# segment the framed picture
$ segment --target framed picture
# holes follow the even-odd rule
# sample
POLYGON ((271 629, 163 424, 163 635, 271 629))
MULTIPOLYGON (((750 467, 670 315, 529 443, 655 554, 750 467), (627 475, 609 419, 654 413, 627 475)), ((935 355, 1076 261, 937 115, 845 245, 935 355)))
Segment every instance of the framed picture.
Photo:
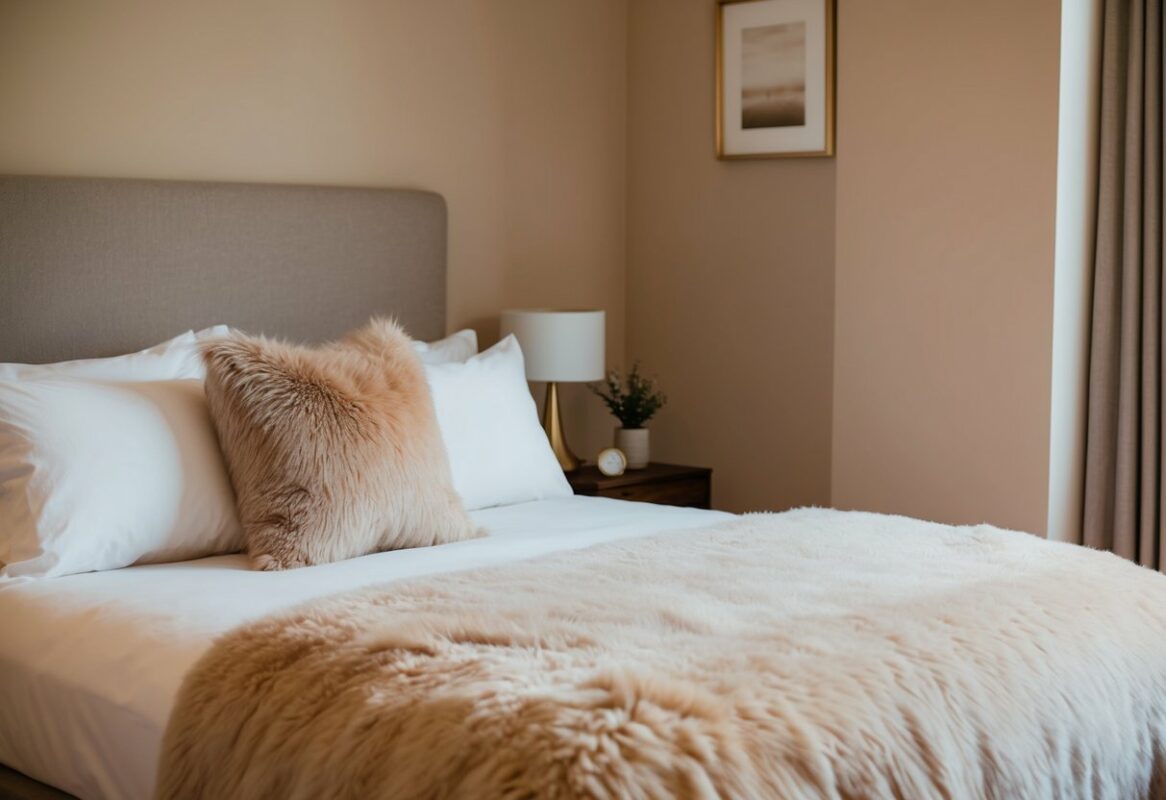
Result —
POLYGON ((834 0, 724 0, 717 6, 717 156, 723 158, 798 157, 834 155, 834 0))

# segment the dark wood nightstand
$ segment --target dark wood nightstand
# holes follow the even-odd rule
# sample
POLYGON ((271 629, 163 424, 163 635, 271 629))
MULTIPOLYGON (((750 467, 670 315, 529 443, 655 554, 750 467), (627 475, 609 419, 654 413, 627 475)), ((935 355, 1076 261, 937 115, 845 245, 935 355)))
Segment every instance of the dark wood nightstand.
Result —
POLYGON ((605 497, 678 506, 711 508, 711 475, 713 471, 709 468, 652 463, 642 470, 627 470, 622 476, 608 477, 602 474, 595 465, 586 465, 565 475, 576 494, 605 497))

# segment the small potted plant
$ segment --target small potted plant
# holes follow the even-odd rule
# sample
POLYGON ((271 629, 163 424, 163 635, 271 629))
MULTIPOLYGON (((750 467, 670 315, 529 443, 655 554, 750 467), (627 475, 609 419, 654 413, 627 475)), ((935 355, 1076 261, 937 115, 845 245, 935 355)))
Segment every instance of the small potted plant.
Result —
POLYGON ((650 447, 649 430, 644 426, 668 400, 659 389, 654 378, 644 378, 639 371, 640 364, 636 362, 628 374, 625 382, 618 370, 610 370, 605 384, 590 384, 591 391, 601 398, 611 412, 622 423, 615 431, 615 446, 621 450, 627 458, 629 469, 640 469, 646 467, 650 460, 650 447))

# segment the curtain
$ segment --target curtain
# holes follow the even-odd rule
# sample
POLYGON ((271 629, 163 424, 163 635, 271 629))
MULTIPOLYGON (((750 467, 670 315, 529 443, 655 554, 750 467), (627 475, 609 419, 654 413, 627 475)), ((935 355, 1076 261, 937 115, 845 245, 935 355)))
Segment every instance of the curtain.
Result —
POLYGON ((1155 569, 1163 569, 1163 525, 1166 509, 1166 472, 1163 468, 1163 363, 1162 43, 1162 0, 1103 0, 1098 171, 1091 337, 1089 359, 1083 535, 1085 545, 1107 549, 1155 569))

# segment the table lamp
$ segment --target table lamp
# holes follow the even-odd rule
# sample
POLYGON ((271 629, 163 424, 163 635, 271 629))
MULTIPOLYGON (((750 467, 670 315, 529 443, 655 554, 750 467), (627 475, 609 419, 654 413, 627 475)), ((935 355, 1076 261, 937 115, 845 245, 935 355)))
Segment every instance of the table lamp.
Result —
POLYGON ((553 450, 563 470, 570 473, 583 463, 570 451, 563 432, 557 385, 562 382, 587 382, 601 379, 604 375, 605 357, 605 312, 601 310, 520 309, 503 311, 501 317, 501 335, 515 334, 523 354, 527 380, 547 382, 542 423, 553 450))

